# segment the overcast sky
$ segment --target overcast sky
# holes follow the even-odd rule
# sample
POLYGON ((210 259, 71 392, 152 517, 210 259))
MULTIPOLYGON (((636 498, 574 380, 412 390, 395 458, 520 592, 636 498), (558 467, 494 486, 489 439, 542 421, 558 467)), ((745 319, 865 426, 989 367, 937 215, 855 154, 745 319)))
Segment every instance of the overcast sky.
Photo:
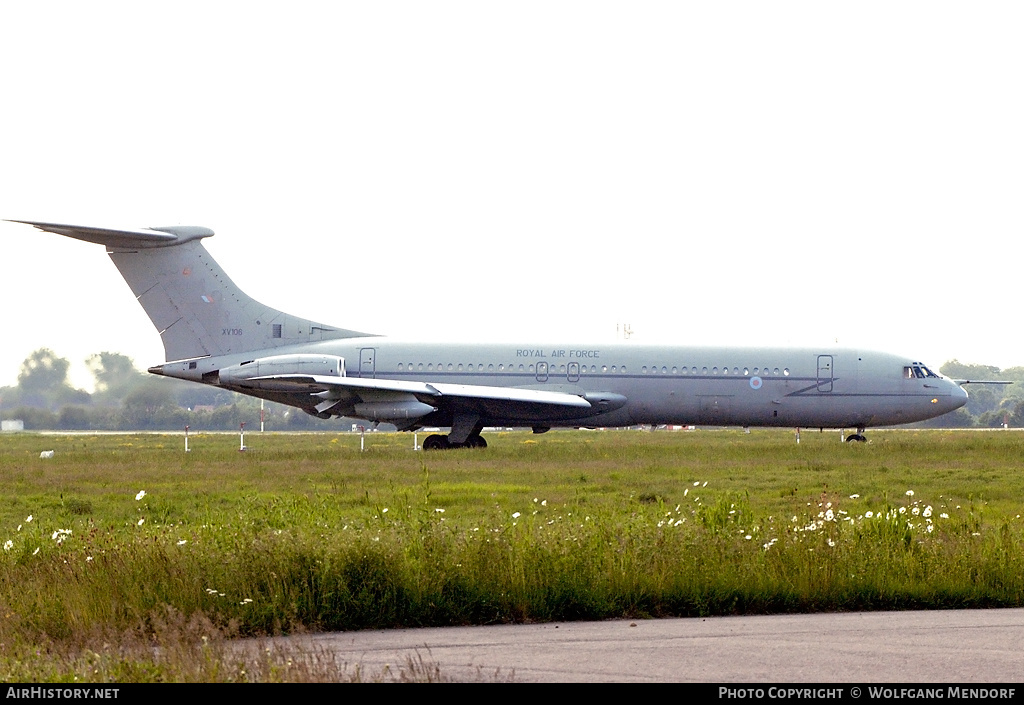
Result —
MULTIPOLYGON (((617 323, 631 323, 635 341, 689 344, 839 344, 900 352, 937 367, 951 358, 1006 367, 1024 364, 1020 319, 1024 213, 1024 4, 928 2, 330 2, 5 2, 0 9, 0 218, 111 226, 207 225, 218 233, 205 244, 242 288, 265 303, 297 315, 357 330, 430 339, 577 342, 614 340, 617 323)), ((105 349, 129 354, 141 368, 164 361, 160 339, 101 247, 2 222, 0 385, 15 383, 21 360, 43 345, 74 361, 76 384, 89 384, 82 360, 105 349)))

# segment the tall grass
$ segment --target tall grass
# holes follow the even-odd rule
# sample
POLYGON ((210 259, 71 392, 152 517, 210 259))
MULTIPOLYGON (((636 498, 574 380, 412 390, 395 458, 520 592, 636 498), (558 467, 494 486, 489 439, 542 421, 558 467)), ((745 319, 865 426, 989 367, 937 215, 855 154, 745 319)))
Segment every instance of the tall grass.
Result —
MULTIPOLYGON (((186 457, 160 438, 74 440, 48 464, 20 447, 50 440, 22 438, 3 450, 0 467, 14 486, 1 513, 12 516, 0 556, 0 676, 8 679, 173 680, 289 680, 315 677, 306 660, 287 654, 233 662, 222 647, 225 638, 302 631, 585 619, 818 611, 1013 606, 1024 605, 1024 546, 1018 509, 1017 438, 999 434, 953 436, 938 433, 897 435, 866 448, 818 439, 796 446, 785 433, 754 439, 735 433, 703 438, 650 434, 557 434, 550 443, 511 433, 484 451, 423 456, 387 440, 369 454, 340 449, 331 437, 269 438, 265 450, 245 455, 221 447, 186 457), (949 482, 947 467, 975 467, 970 474, 949 482)), ((345 678, 327 659, 318 677, 345 678)))

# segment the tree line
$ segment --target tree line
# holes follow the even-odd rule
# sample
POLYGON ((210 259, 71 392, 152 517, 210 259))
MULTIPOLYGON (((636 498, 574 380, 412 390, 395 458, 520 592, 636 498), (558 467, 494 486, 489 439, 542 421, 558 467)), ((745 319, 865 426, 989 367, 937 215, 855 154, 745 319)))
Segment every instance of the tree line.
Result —
MULTIPOLYGON (((26 430, 178 430, 187 425, 194 430, 233 430, 244 422, 248 428, 258 428, 261 413, 259 400, 215 387, 147 374, 137 369, 131 358, 120 353, 103 352, 89 356, 85 364, 94 378, 94 392, 74 388, 69 380, 70 362, 46 347, 33 352, 21 365, 16 386, 0 387, 0 420, 21 419, 26 430)), ((968 404, 964 408, 916 425, 941 428, 998 427, 1005 425, 1024 428, 1024 367, 1001 369, 993 366, 962 363, 953 359, 942 366, 939 371, 954 379, 1014 381, 1011 385, 970 384, 968 404)), ((349 430, 354 420, 322 420, 287 406, 266 401, 264 415, 269 428, 275 430, 349 430)))
MULTIPOLYGON (((94 381, 94 391, 75 389, 69 379, 70 362, 45 347, 33 352, 21 365, 16 385, 0 388, 0 420, 22 419, 25 430, 180 430, 187 426, 198 431, 238 429, 243 421, 248 429, 258 429, 261 417, 260 400, 215 387, 147 374, 136 368, 131 358, 120 353, 104 352, 92 355, 85 361, 94 381)), ((269 430, 350 430, 350 424, 339 424, 339 420, 325 421, 284 405, 266 401, 263 414, 269 430)))

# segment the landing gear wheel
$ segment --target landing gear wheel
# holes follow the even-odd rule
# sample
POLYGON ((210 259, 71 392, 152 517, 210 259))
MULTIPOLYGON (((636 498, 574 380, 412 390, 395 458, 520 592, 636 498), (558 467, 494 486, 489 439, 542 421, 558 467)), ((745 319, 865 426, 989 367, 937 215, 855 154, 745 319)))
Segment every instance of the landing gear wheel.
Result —
POLYGON ((470 436, 465 443, 465 447, 472 448, 478 448, 482 449, 487 448, 487 443, 485 439, 478 435, 470 436))
POLYGON ((451 447, 446 435, 433 434, 427 437, 422 445, 424 451, 445 450, 451 447))
POLYGON ((848 437, 847 440, 848 443, 853 442, 866 442, 867 440, 865 436, 859 433, 853 434, 848 437))

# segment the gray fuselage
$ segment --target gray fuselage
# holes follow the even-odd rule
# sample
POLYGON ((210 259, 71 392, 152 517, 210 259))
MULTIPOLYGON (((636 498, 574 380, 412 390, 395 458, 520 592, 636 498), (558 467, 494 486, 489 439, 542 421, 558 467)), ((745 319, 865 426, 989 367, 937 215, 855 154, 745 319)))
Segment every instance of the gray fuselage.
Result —
MULTIPOLYGON (((625 343, 581 345, 557 344, 453 344, 405 342, 384 337, 366 337, 308 343, 260 352, 201 359, 193 370, 175 369, 175 362, 161 366, 161 373, 202 382, 204 374, 225 366, 269 354, 308 353, 342 357, 346 377, 401 380, 546 390, 572 394, 607 393, 625 398, 624 405, 580 416, 576 410, 557 409, 546 413, 508 413, 498 402, 486 408, 483 420, 487 425, 519 425, 565 427, 595 426, 610 427, 643 424, 680 424, 845 428, 903 424, 931 418, 965 405, 968 394, 952 380, 931 373, 920 363, 898 355, 841 348, 682 347, 625 343)), ((235 390, 298 406, 308 406, 308 401, 296 394, 238 388, 235 390)), ((416 426, 450 425, 452 420, 440 412, 419 419, 416 426)))

